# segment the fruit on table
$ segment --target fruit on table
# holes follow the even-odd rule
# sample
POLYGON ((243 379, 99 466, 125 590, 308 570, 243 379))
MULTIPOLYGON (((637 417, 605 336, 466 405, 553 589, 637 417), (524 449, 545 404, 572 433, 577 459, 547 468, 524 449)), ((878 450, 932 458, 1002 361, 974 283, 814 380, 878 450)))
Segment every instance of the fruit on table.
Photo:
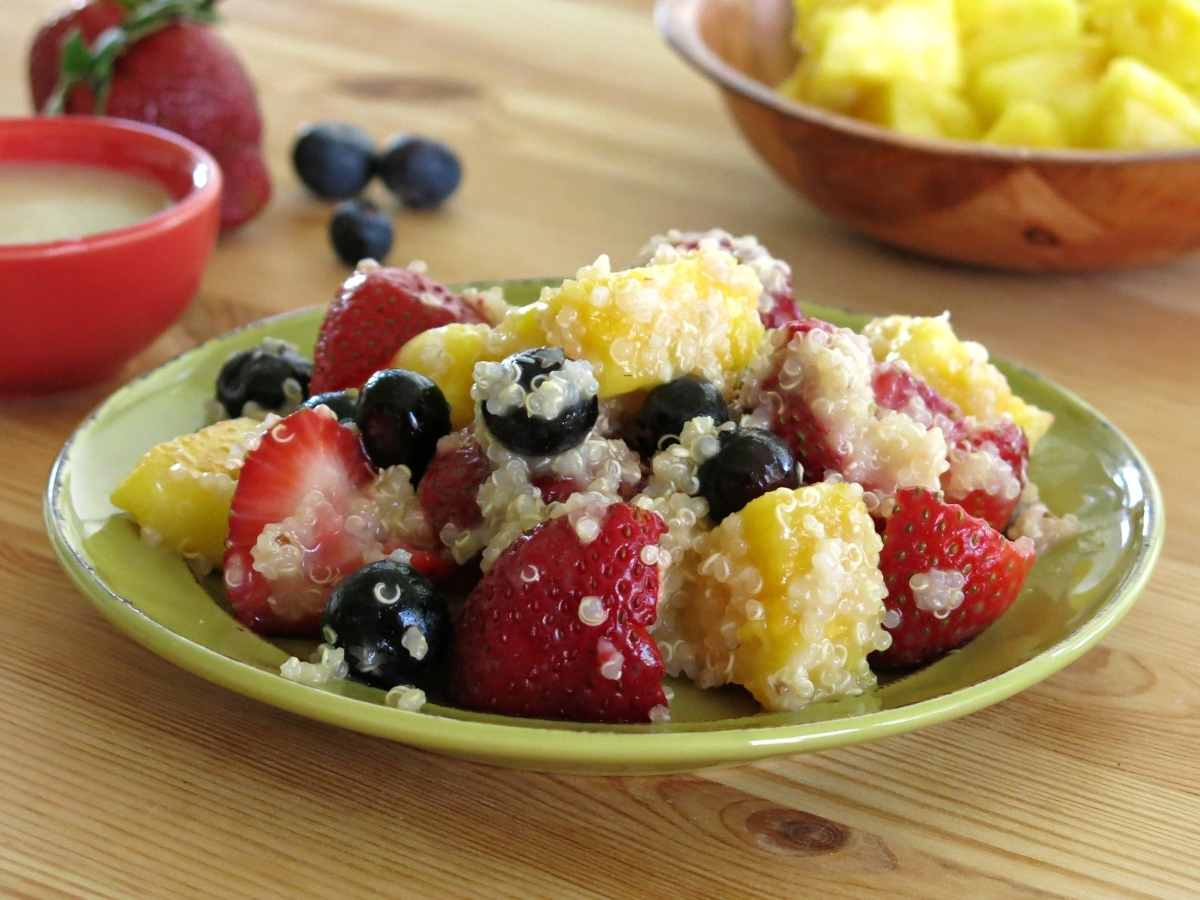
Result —
POLYGON ((363 199, 352 199, 339 204, 335 209, 330 220, 329 233, 331 243, 339 259, 347 265, 353 267, 363 260, 385 261, 392 248, 394 235, 391 218, 374 204, 363 199))
POLYGON ((492 465, 470 429, 463 429, 439 441, 437 450, 418 486, 418 498, 434 532, 449 546, 453 543, 453 535, 447 535, 444 530, 448 524, 458 533, 478 525, 482 518, 481 511, 476 498, 480 487, 492 473, 492 465))
POLYGON ((286 342, 268 338, 260 346, 233 354, 219 372, 216 384, 216 399, 224 411, 224 418, 236 418, 245 414, 257 418, 268 412, 286 415, 300 406, 307 399, 313 364, 301 355, 294 346, 286 342))
POLYGON ((149 450, 112 495, 113 504, 131 514, 142 530, 143 535, 184 556, 204 569, 219 565, 224 554, 230 507, 245 452, 263 428, 259 422, 248 418, 236 418, 217 423, 201 430, 158 445, 149 450))
POLYGON ((406 563, 388 559, 366 565, 342 580, 331 593, 322 618, 322 632, 326 642, 343 649, 350 672, 367 682, 389 689, 397 685, 424 681, 436 668, 448 648, 450 624, 446 601, 429 580, 406 563))
POLYGON ((483 421, 490 433, 509 450, 527 456, 551 456, 579 446, 595 424, 599 414, 598 385, 589 365, 567 358, 560 348, 543 347, 518 352, 497 363, 479 363, 475 368, 475 385, 471 394, 479 404, 483 421))
POLYGON ((405 206, 415 209, 429 209, 439 206, 455 193, 462 181, 462 166, 456 154, 446 145, 438 141, 414 135, 405 135, 394 139, 381 151, 377 163, 378 174, 387 187, 405 206))
POLYGON ((740 510, 756 498, 775 489, 796 487, 799 482, 796 462, 786 442, 768 430, 756 428, 746 428, 722 433, 720 450, 700 466, 698 473, 701 495, 708 501, 710 519, 715 523, 740 510))
POLYGON ((698 571, 690 602, 677 608, 669 657, 672 672, 683 672, 705 688, 733 682, 744 686, 769 710, 794 710, 828 697, 858 694, 876 685, 866 657, 892 643, 883 628, 885 586, 878 567, 880 541, 857 484, 820 483, 793 489, 782 488, 759 497, 712 529, 700 542, 698 571))
POLYGON ((224 181, 221 204, 221 226, 226 231, 246 223, 261 211, 271 196, 271 182, 261 149, 263 128, 255 87, 234 52, 208 24, 213 20, 214 0, 176 0, 167 4, 154 0, 94 0, 67 10, 40 29, 34 39, 29 58, 29 75, 34 109, 41 113, 102 114, 156 125, 185 136, 210 151, 221 167, 224 181))
POLYGON ((655 388, 648 393, 640 408, 632 428, 631 445, 643 455, 649 457, 677 442, 686 424, 693 419, 707 416, 717 427, 730 419, 725 397, 711 381, 694 375, 686 375, 655 388))
POLYGON ((662 685, 663 667, 658 648, 647 630, 655 621, 660 572, 646 551, 656 545, 666 526, 656 514, 618 503, 607 508, 594 533, 581 528, 564 515, 544 523, 513 541, 469 596, 456 623, 456 641, 451 664, 452 694, 466 708, 504 714, 577 721, 614 722, 663 721, 669 713, 662 685))
POLYGON ((910 134, 1025 146, 1148 149, 1200 144, 1200 3, 1195 0, 796 0, 795 44, 802 52, 796 70, 779 88, 787 95, 910 134))
POLYGON ((878 659, 883 664, 908 666, 923 663, 970 640, 999 618, 1015 600, 1035 558, 1033 543, 1028 537, 1012 543, 984 521, 970 516, 959 505, 942 502, 934 494, 915 489, 898 493, 895 511, 888 520, 879 564, 888 590, 884 623, 892 638, 890 647, 880 647, 878 659))
POLYGON ((370 136, 360 128, 351 124, 336 122, 321 122, 302 128, 294 141, 292 157, 295 170, 302 183, 319 198, 333 200, 346 200, 357 196, 365 189, 375 173, 375 145, 370 136))
POLYGON ((872 321, 863 329, 877 361, 901 360, 942 396, 954 403, 966 414, 988 424, 1007 415, 1025 432, 1031 451, 1053 423, 1053 415, 1030 404, 1013 393, 1004 376, 989 360, 986 349, 978 343, 960 340, 953 331, 948 316, 930 317, 892 316, 872 321))
POLYGON ((383 267, 375 263, 362 263, 344 283, 323 319, 316 341, 311 391, 320 393, 347 388, 359 388, 374 372, 387 367, 393 356, 409 339, 426 330, 454 322, 482 322, 484 317, 476 307, 425 275, 423 266, 414 265, 407 268, 383 267))
POLYGON ((359 397, 355 420, 361 435, 363 445, 372 463, 379 468, 403 465, 411 472, 413 484, 418 483, 434 454, 439 440, 450 432, 449 408, 437 385, 420 374, 396 369, 387 369, 375 373, 365 383, 359 397))

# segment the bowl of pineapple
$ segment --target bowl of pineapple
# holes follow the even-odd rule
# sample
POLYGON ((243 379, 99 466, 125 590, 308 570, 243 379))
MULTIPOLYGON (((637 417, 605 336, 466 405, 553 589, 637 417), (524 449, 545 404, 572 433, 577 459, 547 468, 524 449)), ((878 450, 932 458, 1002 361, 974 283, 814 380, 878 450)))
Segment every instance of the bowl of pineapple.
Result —
POLYGON ((689 63, 717 83, 736 123, 752 146, 791 187, 833 218, 886 243, 943 260, 1021 271, 1092 271, 1156 264, 1200 249, 1200 0, 659 0, 655 17, 666 39, 689 63))

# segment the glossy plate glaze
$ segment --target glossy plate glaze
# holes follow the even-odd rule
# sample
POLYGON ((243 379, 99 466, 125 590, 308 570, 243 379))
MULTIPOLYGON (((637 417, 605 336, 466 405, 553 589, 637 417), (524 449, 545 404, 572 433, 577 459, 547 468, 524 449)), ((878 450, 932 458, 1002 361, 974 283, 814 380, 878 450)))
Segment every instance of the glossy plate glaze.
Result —
MULTIPOLYGON (((217 684, 310 718, 437 752, 506 766, 594 774, 681 771, 824 749, 889 736, 960 716, 1001 700, 1051 675, 1098 642, 1129 609, 1151 572, 1163 539, 1162 497, 1147 464, 1132 443, 1079 398, 1021 368, 1001 364, 1017 393, 1058 416, 1054 428, 1039 446, 1030 468, 1052 510, 1077 513, 1084 526, 1083 534, 1040 558, 1021 597, 1005 616, 967 647, 862 697, 817 704, 798 714, 762 713, 741 689, 702 691, 683 681, 675 682, 671 724, 614 727, 515 719, 468 712, 433 703, 417 714, 386 707, 380 690, 347 681, 318 689, 289 682, 277 674, 287 655, 307 653, 313 645, 265 640, 236 624, 222 605, 217 578, 200 584, 180 558, 141 542, 136 527, 109 504, 109 495, 149 446, 198 428, 217 372, 228 355, 270 336, 289 340, 310 351, 323 310, 312 308, 265 320, 202 345, 117 391, 81 426, 62 451, 51 474, 46 501, 47 528, 63 566, 109 620, 149 650, 217 684)), ((509 302, 529 302, 547 281, 505 282, 509 302)), ((866 317, 810 306, 813 313, 845 325, 860 327, 866 317)))

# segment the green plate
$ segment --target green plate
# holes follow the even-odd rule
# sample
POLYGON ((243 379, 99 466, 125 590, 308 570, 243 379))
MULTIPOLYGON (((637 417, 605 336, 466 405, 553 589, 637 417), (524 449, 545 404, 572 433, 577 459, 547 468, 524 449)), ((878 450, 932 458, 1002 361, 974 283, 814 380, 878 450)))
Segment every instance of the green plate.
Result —
MULTIPOLYGON (((300 715, 437 752, 507 766, 594 774, 681 771, 824 749, 881 738, 951 719, 997 702, 1051 675, 1095 645, 1128 610, 1147 580, 1163 540, 1162 496, 1147 463, 1126 438, 1079 398, 1019 367, 1001 364, 1017 393, 1058 416, 1054 428, 1039 446, 1030 468, 1053 510, 1078 514, 1084 533, 1040 558, 1021 597, 1004 617, 967 647, 863 697, 817 704, 798 714, 762 713, 741 689, 701 691, 685 682, 675 682, 670 725, 593 726, 488 716, 434 704, 417 714, 384 706, 383 691, 349 682, 316 689, 287 681, 277 674, 280 663, 298 648, 295 643, 266 641, 235 623, 219 602, 219 590, 197 582, 180 558, 142 543, 132 522, 117 514, 107 498, 148 447, 201 426, 203 403, 226 356, 272 335, 310 349, 323 311, 313 308, 267 319, 206 343, 117 391, 86 420, 64 447, 52 471, 46 502, 47 529, 63 566, 109 620, 153 652, 213 682, 300 715)), ((505 282, 504 287, 511 302, 529 302, 546 281, 505 282)), ((812 308, 813 313, 858 328, 866 319, 836 310, 812 308)))

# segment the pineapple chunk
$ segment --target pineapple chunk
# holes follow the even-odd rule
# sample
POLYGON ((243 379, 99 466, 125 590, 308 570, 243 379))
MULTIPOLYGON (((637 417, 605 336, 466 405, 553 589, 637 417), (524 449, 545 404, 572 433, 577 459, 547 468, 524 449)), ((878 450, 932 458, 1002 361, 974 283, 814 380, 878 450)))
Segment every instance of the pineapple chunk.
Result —
POLYGON ((1056 112, 1047 105, 1031 101, 1019 101, 1009 106, 983 139, 987 143, 1005 145, 1049 148, 1062 147, 1068 144, 1067 134, 1056 112))
POLYGON ((1081 14, 1076 0, 958 0, 957 7, 966 64, 972 70, 984 65, 1035 51, 1071 45, 1081 34, 1081 14))
POLYGON ((1024 430, 1032 449, 1053 424, 1053 415, 1027 403, 1013 393, 1003 374, 989 361, 986 349, 980 344, 960 340, 952 330, 948 315, 936 317, 891 316, 868 323, 864 330, 877 361, 902 360, 909 365, 915 374, 930 384, 938 393, 957 404, 965 413, 987 423, 1007 414, 1024 430))
POLYGON ((392 366, 424 374, 438 385, 450 406, 452 427, 457 430, 470 424, 474 420, 475 408, 470 394, 473 381, 474 363, 485 360, 493 361, 503 357, 503 343, 497 343, 490 325, 453 323, 420 333, 404 344, 393 359, 392 366))
POLYGON ((1086 0, 1086 16, 1089 26, 1109 41, 1116 55, 1133 56, 1164 74, 1190 92, 1200 91, 1200 2, 1196 0, 1086 0))
POLYGON ((569 357, 590 362, 604 399, 655 386, 687 374, 699 374, 722 386, 749 364, 764 334, 757 306, 762 285, 754 271, 711 242, 703 242, 699 250, 682 254, 669 246, 660 247, 650 265, 613 273, 605 256, 556 288, 546 288, 537 303, 511 310, 495 329, 507 352, 547 345, 561 347, 569 357))
POLYGON ((804 53, 795 75, 782 88, 799 99, 844 112, 863 102, 873 91, 890 83, 905 82, 931 89, 953 89, 962 82, 962 68, 952 0, 895 0, 874 8, 864 4, 823 8, 810 16, 798 15, 797 38, 804 53))
POLYGON ((1053 111, 1065 133, 1061 145, 1080 143, 1092 111, 1097 84, 1110 58, 1107 50, 1099 40, 1085 38, 1068 47, 1061 47, 1018 56, 984 66, 975 73, 970 82, 968 95, 985 121, 995 123, 1016 104, 1036 103, 1053 111))
POLYGON ((1093 145, 1115 149, 1162 149, 1184 146, 1200 142, 1200 107, 1179 87, 1167 78, 1142 63, 1130 58, 1120 58, 1113 61, 1099 85, 1090 130, 1090 138, 1093 145))
POLYGON ((967 140, 979 138, 981 131, 975 111, 955 93, 949 91, 929 90, 915 84, 897 82, 882 89, 863 103, 858 112, 861 118, 906 134, 927 137, 939 137, 967 140))
POLYGON ((143 534, 205 568, 217 567, 223 559, 230 507, 244 457, 255 438, 271 425, 246 418, 221 421, 202 430, 158 445, 149 450, 112 496, 113 505, 130 513, 143 530, 143 534))
POLYGON ((891 639, 882 627, 886 590, 878 565, 881 543, 865 505, 861 486, 850 483, 820 483, 793 490, 782 488, 757 498, 740 511, 727 517, 700 541, 700 563, 690 601, 679 613, 682 639, 669 650, 672 658, 684 658, 684 670, 703 687, 733 682, 744 685, 768 710, 796 710, 819 700, 862 693, 876 685, 866 657, 872 652, 890 647, 891 639))

